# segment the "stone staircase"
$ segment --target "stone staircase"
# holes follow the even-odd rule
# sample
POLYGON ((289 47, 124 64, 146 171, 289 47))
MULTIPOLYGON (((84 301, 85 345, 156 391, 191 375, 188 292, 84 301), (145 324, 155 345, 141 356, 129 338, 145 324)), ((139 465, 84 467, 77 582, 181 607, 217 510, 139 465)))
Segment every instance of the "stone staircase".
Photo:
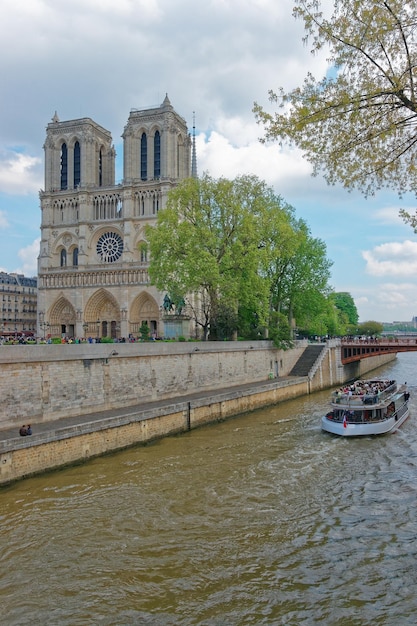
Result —
POLYGON ((290 376, 308 376, 313 366, 326 346, 322 344, 314 344, 306 347, 306 348, 292 369, 289 373, 290 376))

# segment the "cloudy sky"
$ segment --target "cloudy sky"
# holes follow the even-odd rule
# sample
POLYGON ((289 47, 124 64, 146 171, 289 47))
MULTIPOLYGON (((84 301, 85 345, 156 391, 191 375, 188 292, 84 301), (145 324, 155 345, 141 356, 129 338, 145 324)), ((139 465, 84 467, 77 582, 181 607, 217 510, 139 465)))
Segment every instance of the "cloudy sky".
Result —
POLYGON ((394 194, 381 194, 370 200, 336 187, 329 188, 323 180, 311 177, 311 169, 300 153, 273 144, 261 145, 262 128, 257 126, 252 110, 255 100, 269 109, 268 90, 282 86, 287 90, 301 84, 308 69, 320 78, 326 71, 326 59, 312 56, 302 42, 302 24, 292 18, 292 0, 116 0, 1 0, 0 75, 2 96, 0 100, 0 269, 36 276, 40 226, 39 190, 43 188, 43 147, 46 127, 56 110, 61 121, 88 116, 111 132, 118 156, 118 179, 121 183, 122 133, 131 109, 160 105, 167 93, 175 109, 186 119, 191 132, 195 113, 198 171, 231 178, 244 173, 254 173, 274 188, 309 225, 312 235, 323 240, 333 264, 331 284, 336 291, 348 291, 354 298, 362 321, 373 319, 382 321, 409 320, 417 314, 417 235, 397 217, 400 206, 413 210, 413 198, 398 199, 394 194))

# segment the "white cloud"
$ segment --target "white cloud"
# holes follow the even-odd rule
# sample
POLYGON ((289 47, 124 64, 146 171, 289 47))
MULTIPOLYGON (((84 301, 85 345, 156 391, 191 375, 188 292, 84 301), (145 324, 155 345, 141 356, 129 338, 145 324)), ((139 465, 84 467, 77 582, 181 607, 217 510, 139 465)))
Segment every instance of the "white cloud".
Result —
POLYGON ((300 179, 304 177, 305 185, 311 184, 311 166, 300 157, 299 150, 281 150, 276 144, 262 145, 254 135, 253 128, 246 124, 246 142, 242 141, 245 134, 245 125, 234 120, 234 132, 228 137, 216 131, 211 132, 208 138, 202 133, 196 139, 199 174, 206 170, 215 178, 222 177, 231 178, 245 174, 254 174, 275 188, 281 194, 283 187, 287 189, 296 182, 298 189, 301 184, 300 179), (232 139, 236 135, 239 139, 239 145, 235 144, 232 139), (239 132, 239 128, 244 129, 239 132))
POLYGON ((0 155, 0 191, 7 194, 24 195, 38 191, 41 186, 41 173, 42 162, 40 158, 26 155, 19 152, 13 152, 9 151, 0 155))
POLYGON ((41 146, 44 138, 44 127, 56 109, 61 119, 90 116, 113 132, 120 133, 130 108, 161 103, 167 91, 176 109, 190 121, 191 111, 196 110, 199 128, 222 131, 217 125, 238 115, 253 123, 252 107, 255 100, 268 106, 268 89, 290 88, 301 82, 309 69, 322 76, 328 66, 325 56, 312 56, 301 41, 304 32, 302 23, 292 18, 292 0, 234 1, 197 3, 192 0, 122 0, 116 4, 110 0, 73 0, 70 4, 48 0, 4 0, 0 6, 0 17, 3 28, 0 50, 8 61, 0 70, 0 79, 15 106, 0 103, 3 137, 10 145, 17 140, 19 145, 41 146))
POLYGON ((369 303, 369 298, 365 296, 361 296, 356 298, 355 299, 355 303, 358 309, 363 306, 367 306, 369 303))
POLYGON ((381 319, 378 313, 382 310, 386 311, 386 319, 407 320, 411 320, 411 317, 417 314, 417 285, 412 283, 384 283, 379 285, 373 296, 373 319, 377 318, 381 319), (415 313, 409 313, 410 308, 415 313))
POLYGON ((378 283, 374 285, 363 285, 352 289, 352 295, 356 304, 361 322, 368 320, 377 320, 382 322, 397 321, 411 321, 412 317, 417 316, 417 285, 411 282, 395 283, 378 283))
POLYGON ((39 255, 40 245, 40 237, 35 240, 29 245, 19 250, 18 253, 19 258, 22 260, 22 265, 20 269, 14 271, 18 272, 30 277, 37 275, 37 259, 39 255))
POLYGON ((6 212, 2 210, 0 210, 0 230, 4 230, 8 228, 10 225, 7 216, 6 212))
POLYGON ((373 250, 363 251, 362 255, 366 262, 366 272, 371 275, 380 277, 387 276, 415 276, 417 273, 417 242, 408 240, 401 242, 385 243, 375 247, 373 250))
MULTIPOLYGON (((375 220, 381 224, 385 224, 389 225, 392 224, 397 226, 406 224, 399 214, 399 206, 401 205, 401 207, 410 213, 413 214, 416 208, 406 207, 401 204, 400 199, 397 206, 386 206, 374 211, 373 216, 375 220)), ((411 229, 407 225, 406 228, 411 229)))

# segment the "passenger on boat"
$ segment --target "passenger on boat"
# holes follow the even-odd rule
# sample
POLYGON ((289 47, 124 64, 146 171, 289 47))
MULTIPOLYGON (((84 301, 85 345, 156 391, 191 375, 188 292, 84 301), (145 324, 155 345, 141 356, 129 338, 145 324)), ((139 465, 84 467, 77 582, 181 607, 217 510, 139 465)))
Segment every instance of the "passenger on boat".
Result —
POLYGON ((391 417, 395 412, 395 406, 394 402, 392 402, 388 405, 386 413, 386 417, 391 417))
POLYGON ((26 425, 25 425, 21 426, 21 427, 19 431, 20 436, 25 436, 29 433, 27 433, 27 429, 26 425))

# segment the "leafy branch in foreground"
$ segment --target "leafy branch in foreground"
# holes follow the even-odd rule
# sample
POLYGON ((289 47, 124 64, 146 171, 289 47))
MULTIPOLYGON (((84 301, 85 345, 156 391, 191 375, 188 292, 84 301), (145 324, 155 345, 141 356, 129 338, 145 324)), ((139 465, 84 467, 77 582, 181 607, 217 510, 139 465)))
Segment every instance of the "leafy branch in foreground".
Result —
MULTIPOLYGON (((265 127, 265 135, 262 141, 273 140, 299 147, 313 167, 313 174, 322 173, 329 184, 340 182, 349 190, 357 188, 367 196, 384 187, 392 188, 400 194, 417 191, 417 106, 416 91, 417 69, 417 5, 416 1, 388 0, 334 0, 332 16, 324 17, 320 0, 295 0, 294 15, 304 21, 307 41, 311 42, 312 52, 318 53, 323 49, 329 50, 329 75, 318 81, 311 73, 307 75, 302 86, 287 93, 281 88, 269 93, 270 101, 278 107, 278 112, 271 113, 255 102, 254 112, 258 122, 265 127)), ((417 231, 417 215, 413 217, 403 210, 400 215, 417 231)))

